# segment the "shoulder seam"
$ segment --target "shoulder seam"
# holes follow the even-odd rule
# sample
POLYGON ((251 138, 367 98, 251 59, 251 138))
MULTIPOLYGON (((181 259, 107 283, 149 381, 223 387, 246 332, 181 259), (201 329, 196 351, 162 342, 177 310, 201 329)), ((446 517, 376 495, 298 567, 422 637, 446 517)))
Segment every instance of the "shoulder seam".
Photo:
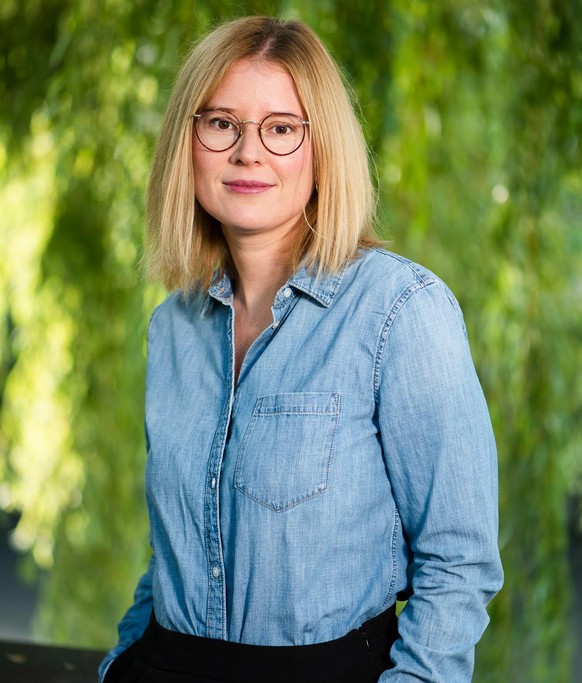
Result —
POLYGON ((378 402, 378 396, 380 380, 380 368, 384 351, 389 334, 395 319, 406 303, 414 294, 438 283, 437 278, 423 278, 416 281, 403 290, 392 306, 382 326, 378 340, 374 363, 373 384, 373 389, 375 401, 378 402))
POLYGON ((399 262, 403 266, 407 268, 414 276, 419 281, 426 284, 430 284, 434 281, 438 281, 439 278, 434 273, 419 266, 405 257, 380 247, 373 247, 372 250, 382 256, 387 257, 399 262))

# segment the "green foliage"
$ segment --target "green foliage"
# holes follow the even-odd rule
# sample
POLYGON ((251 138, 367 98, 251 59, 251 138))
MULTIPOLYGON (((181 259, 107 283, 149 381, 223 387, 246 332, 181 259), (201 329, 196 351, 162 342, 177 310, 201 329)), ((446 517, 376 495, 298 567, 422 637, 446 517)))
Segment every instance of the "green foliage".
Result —
POLYGON ((103 647, 110 644, 148 554, 143 485, 143 412, 144 338, 149 313, 162 294, 138 278, 144 192, 152 149, 176 69, 191 40, 215 23, 239 14, 262 13, 302 17, 316 29, 339 60, 359 97, 377 167, 384 230, 394 249, 429 266, 449 282, 463 305, 477 366, 492 412, 500 456, 500 535, 507 585, 491 606, 492 624, 478 650, 476 680, 485 683, 503 681, 570 682, 568 619, 570 589, 566 561, 566 504, 570 491, 582 489, 582 378, 582 321, 579 314, 582 277, 582 155, 581 0, 481 1, 475 0, 368 0, 365 7, 346 0, 247 2, 163 0, 56 0, 22 3, 8 0, 0 7, 0 161, 3 255, 0 268, 0 506, 23 513, 12 542, 39 567, 43 588, 38 631, 56 642, 103 647))

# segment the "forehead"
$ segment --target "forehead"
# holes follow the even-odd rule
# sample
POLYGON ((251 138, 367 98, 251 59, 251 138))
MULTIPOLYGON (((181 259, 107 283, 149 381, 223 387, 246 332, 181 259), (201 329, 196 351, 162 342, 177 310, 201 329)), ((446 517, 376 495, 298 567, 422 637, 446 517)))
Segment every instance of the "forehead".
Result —
POLYGON ((210 98, 207 106, 214 108, 223 108, 247 112, 251 110, 261 113, 278 112, 284 112, 302 114, 303 110, 294 82, 289 72, 282 66, 273 62, 245 59, 234 63, 228 70, 225 76, 213 94, 210 98))

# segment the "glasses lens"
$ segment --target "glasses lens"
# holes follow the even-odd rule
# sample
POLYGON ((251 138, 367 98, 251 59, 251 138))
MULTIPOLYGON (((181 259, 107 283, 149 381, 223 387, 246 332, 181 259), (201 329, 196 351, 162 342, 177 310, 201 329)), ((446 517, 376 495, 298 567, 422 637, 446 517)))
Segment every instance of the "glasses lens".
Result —
POLYGON ((260 132, 263 143, 268 150, 275 154, 282 155, 287 155, 297 150, 303 141, 305 134, 305 127, 300 118, 294 115, 286 114, 273 114, 264 119, 260 128, 260 132))
POLYGON ((239 136, 239 124, 238 120, 228 113, 220 111, 209 111, 203 113, 196 120, 196 131, 199 141, 207 148, 213 151, 223 151, 234 145, 239 136))

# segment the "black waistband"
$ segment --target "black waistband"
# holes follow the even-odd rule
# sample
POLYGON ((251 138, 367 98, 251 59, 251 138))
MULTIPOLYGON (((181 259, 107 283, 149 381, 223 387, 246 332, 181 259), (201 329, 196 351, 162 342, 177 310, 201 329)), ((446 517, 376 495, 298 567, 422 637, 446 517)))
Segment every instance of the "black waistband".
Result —
POLYGON ((226 681, 257 683, 276 680, 280 683, 307 683, 328 679, 339 678, 347 671, 356 669, 360 664, 369 662, 370 658, 385 659, 394 640, 398 637, 395 610, 394 606, 338 639, 316 644, 299 646, 257 646, 184 634, 168 630, 159 625, 153 614, 140 644, 140 657, 153 667, 226 681))

